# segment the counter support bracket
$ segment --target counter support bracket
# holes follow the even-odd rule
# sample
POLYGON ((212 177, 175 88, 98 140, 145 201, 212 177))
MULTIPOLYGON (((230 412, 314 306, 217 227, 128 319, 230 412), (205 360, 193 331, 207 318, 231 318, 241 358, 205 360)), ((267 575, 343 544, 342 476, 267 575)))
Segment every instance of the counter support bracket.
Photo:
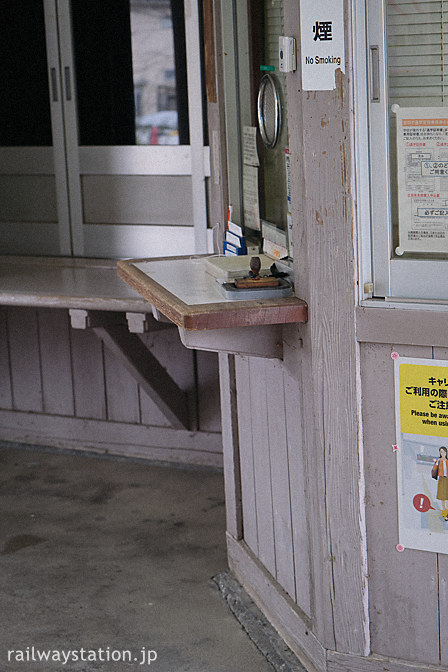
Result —
POLYGON ((189 429, 189 419, 187 399, 186 393, 181 389, 155 357, 135 334, 129 333, 127 326, 115 325, 105 325, 100 327, 95 327, 91 330, 103 341, 107 348, 115 354, 169 421, 174 428, 181 429, 189 429))
POLYGON ((277 324, 275 325, 262 325, 206 330, 202 331, 179 329, 180 338, 185 347, 192 349, 233 354, 245 355, 273 359, 283 359, 283 325, 277 324))

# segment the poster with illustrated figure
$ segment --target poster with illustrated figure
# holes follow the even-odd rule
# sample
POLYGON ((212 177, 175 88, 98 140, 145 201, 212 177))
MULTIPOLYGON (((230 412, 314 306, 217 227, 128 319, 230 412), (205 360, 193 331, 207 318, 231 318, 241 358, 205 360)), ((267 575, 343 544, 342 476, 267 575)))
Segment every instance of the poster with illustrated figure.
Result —
POLYGON ((395 383, 397 450, 398 505, 399 521, 399 542, 403 547, 448 554, 448 361, 395 356, 395 383))

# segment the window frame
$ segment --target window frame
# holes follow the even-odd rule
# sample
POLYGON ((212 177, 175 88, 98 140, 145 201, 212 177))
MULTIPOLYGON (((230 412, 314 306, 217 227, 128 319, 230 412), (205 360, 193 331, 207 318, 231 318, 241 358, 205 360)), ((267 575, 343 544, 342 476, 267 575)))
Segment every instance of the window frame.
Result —
POLYGON ((354 91, 355 121, 356 196, 360 236, 358 247, 360 266, 359 280, 361 305, 376 305, 431 304, 440 305, 448 301, 448 259, 394 258, 392 241, 389 143, 396 140, 389 137, 387 77, 386 0, 368 0, 360 6, 352 0, 353 32, 353 55, 356 86, 354 91), (377 100, 372 100, 373 86, 377 100), (378 60, 373 63, 375 49, 378 60), (375 82, 375 71, 379 76, 375 82))

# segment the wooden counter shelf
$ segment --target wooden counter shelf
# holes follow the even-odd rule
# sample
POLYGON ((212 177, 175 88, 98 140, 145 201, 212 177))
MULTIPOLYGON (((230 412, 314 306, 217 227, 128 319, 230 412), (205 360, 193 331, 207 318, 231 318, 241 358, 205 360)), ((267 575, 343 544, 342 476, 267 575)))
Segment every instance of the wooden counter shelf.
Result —
POLYGON ((221 295, 214 277, 205 271, 202 261, 205 257, 186 257, 122 260, 117 263, 118 275, 163 315, 178 326, 181 337, 186 347, 219 352, 235 352, 265 357, 281 357, 281 325, 293 323, 303 323, 307 321, 307 303, 294 296, 286 298, 230 301, 221 295))

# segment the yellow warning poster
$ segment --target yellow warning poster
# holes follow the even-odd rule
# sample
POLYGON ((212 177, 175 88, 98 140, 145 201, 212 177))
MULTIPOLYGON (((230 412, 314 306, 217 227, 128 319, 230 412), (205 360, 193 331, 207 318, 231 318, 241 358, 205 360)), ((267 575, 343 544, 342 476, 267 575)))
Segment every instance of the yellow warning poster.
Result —
POLYGON ((395 373, 396 437, 399 538, 400 547, 443 553, 448 553, 448 361, 399 357, 395 352, 395 373))
POLYGON ((400 418, 401 432, 413 434, 448 437, 448 362, 443 366, 435 366, 431 364, 417 364, 404 362, 399 365, 400 409, 400 418))

